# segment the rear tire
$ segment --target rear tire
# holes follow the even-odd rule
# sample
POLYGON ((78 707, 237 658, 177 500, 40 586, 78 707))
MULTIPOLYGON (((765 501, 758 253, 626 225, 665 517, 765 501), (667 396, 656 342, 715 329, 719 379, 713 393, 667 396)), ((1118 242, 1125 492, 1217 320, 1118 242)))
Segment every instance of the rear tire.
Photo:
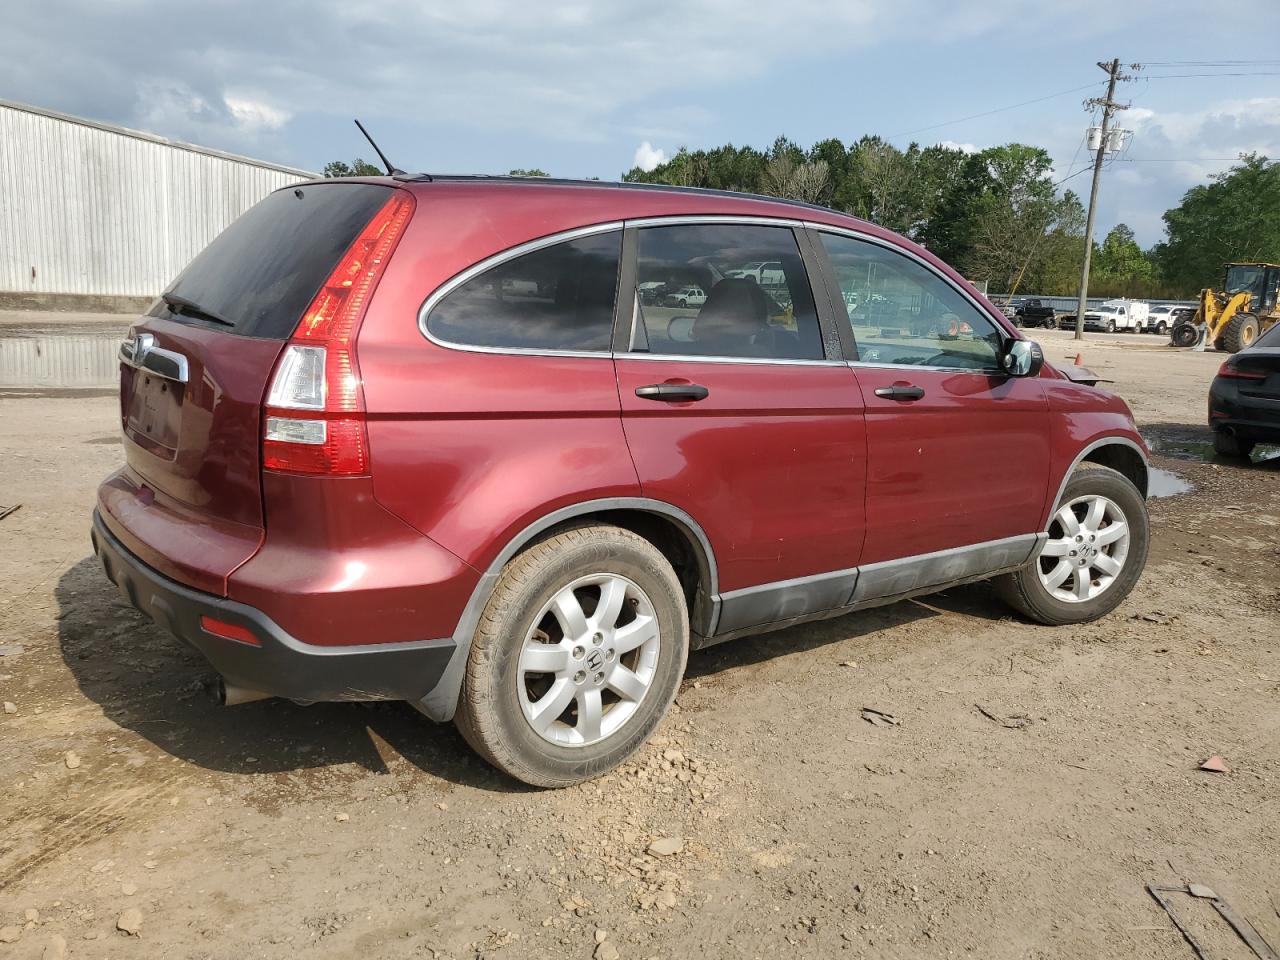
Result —
POLYGON ((571 527, 534 545, 508 562, 481 617, 472 642, 455 723, 469 744, 495 767, 517 779, 537 787, 566 787, 595 777, 619 765, 645 742, 673 701, 685 668, 690 641, 685 595, 671 564, 652 544, 630 531, 604 524, 571 527))
POLYGON ((1253 441, 1243 440, 1233 434, 1216 429, 1213 434, 1213 446, 1216 453, 1224 457, 1247 459, 1256 445, 1253 441))
POLYGON ((1228 322, 1219 341, 1214 342, 1218 348, 1234 354, 1255 342, 1259 333, 1259 326, 1257 318, 1250 314, 1237 314, 1228 322))
POLYGON ((1087 462, 1073 471, 1049 524, 1048 537, 1032 563, 1020 570, 997 578, 993 581, 1000 598, 1025 616, 1047 626, 1090 622, 1114 610, 1133 590, 1145 566, 1149 541, 1149 526, 1145 503, 1137 488, 1122 474, 1110 468, 1087 462), (1059 519, 1069 513, 1079 531, 1074 533, 1059 519))

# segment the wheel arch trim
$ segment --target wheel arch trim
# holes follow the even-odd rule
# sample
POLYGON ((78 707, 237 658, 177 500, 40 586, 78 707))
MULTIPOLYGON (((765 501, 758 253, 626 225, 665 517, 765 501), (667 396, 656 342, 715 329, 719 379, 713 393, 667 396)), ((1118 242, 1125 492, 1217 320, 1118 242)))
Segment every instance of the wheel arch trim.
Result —
MULTIPOLYGON (((1119 446, 1127 448, 1137 454, 1145 471, 1149 474, 1150 466, 1146 451, 1131 438, 1119 435, 1107 435, 1094 440, 1081 449, 1063 474, 1055 494, 1048 504, 1043 519, 1042 527, 1047 527, 1049 520, 1060 501, 1075 469, 1082 463, 1087 461, 1090 454, 1107 446, 1119 446)), ((1145 500, 1147 495, 1146 483, 1138 490, 1145 500)))
POLYGON ((698 550, 707 581, 705 589, 711 605, 709 631, 713 633, 719 610, 718 574, 714 552, 704 530, 686 511, 665 501, 642 497, 609 497, 583 501, 550 511, 527 525, 507 541, 482 574, 465 606, 453 635, 455 650, 441 678, 434 688, 413 705, 432 720, 449 721, 454 715, 475 629, 504 566, 523 549, 548 530, 574 519, 616 511, 630 511, 653 514, 674 522, 688 534, 698 550))

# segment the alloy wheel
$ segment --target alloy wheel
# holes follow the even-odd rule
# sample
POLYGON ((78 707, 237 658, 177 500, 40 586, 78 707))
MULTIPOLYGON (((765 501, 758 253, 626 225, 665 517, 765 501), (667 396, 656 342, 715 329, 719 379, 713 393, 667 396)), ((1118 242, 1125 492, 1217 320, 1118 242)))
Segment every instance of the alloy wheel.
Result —
POLYGON ((1037 562, 1040 582, 1054 598, 1065 602, 1078 603, 1094 599, 1106 591, 1122 572, 1128 553, 1130 536, 1128 523, 1121 509, 1114 501, 1102 496, 1084 496, 1075 499, 1059 508, 1051 521, 1047 540, 1041 549, 1037 562))
POLYGON ((543 739, 562 746, 576 747, 594 744, 616 733, 635 713, 653 685, 662 640, 653 605, 646 593, 633 581, 617 574, 601 573, 581 577, 561 588, 540 610, 520 649, 517 674, 521 710, 532 729, 543 739))

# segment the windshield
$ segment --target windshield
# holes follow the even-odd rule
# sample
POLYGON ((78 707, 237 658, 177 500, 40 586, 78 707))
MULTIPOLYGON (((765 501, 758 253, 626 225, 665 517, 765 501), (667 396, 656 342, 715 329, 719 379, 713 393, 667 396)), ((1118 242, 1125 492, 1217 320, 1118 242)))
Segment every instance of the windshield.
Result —
POLYGON ((1256 294, 1261 294, 1261 283, 1263 275, 1263 269, 1256 265, 1233 265, 1228 267, 1225 286, 1227 294, 1235 294, 1246 291, 1256 294))

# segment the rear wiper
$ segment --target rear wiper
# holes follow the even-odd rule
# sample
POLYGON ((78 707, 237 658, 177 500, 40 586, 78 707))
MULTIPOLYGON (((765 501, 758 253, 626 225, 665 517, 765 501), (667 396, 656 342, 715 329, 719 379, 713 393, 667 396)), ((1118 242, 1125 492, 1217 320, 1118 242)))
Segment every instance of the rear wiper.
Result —
POLYGON ((234 327, 234 322, 227 319, 204 308, 195 302, 175 293, 167 292, 160 296, 170 310, 175 313, 224 325, 234 327))

